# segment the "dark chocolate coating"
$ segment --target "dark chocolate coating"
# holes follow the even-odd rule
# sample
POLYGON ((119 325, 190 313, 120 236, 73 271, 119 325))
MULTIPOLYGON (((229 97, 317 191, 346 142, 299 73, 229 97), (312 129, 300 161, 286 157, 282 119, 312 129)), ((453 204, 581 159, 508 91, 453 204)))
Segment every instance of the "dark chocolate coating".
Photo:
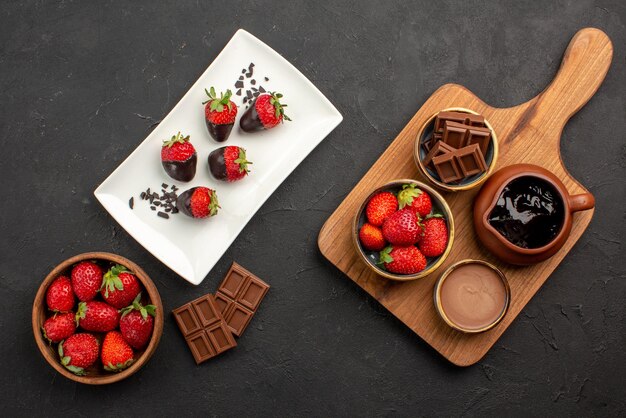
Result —
POLYGON ((224 156, 224 152, 227 147, 220 147, 209 154, 208 160, 209 170, 211 174, 214 178, 218 180, 227 181, 227 172, 225 164, 224 156))
POLYGON ((227 140, 234 125, 234 123, 217 125, 212 123, 205 119, 209 133, 214 140, 218 142, 223 142, 227 140))
POLYGON ((166 173, 172 178, 179 181, 186 182, 191 181, 194 177, 196 172, 197 160, 197 155, 195 152, 191 157, 184 161, 162 161, 162 165, 166 173))
POLYGON ((255 103, 256 105, 256 98, 250 105, 250 107, 245 111, 240 120, 240 127, 243 131, 248 132, 254 132, 259 131, 264 129, 263 125, 256 110, 255 103))
POLYGON ((178 200, 177 198, 176 206, 180 212, 190 217, 194 217, 191 211, 190 204, 191 197, 196 188, 194 187, 188 190, 187 190, 179 195, 178 200))

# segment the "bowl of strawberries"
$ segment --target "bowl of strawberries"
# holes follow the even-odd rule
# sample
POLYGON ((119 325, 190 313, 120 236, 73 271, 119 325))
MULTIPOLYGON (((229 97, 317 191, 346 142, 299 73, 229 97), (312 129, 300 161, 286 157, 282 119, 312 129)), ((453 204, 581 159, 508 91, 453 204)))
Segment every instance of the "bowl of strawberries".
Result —
POLYGON ((353 221, 353 239, 356 250, 368 267, 379 275, 393 280, 404 281, 414 280, 427 276, 442 264, 450 252, 454 236, 454 222, 450 208, 444 199, 436 190, 424 183, 409 179, 401 179, 392 181, 372 191, 359 208, 353 221))
POLYGON ((64 261, 50 272, 40 286, 33 303, 32 324, 36 343, 47 362, 60 373, 71 380, 82 383, 96 385, 112 383, 123 379, 133 374, 147 362, 154 352, 162 334, 164 317, 160 296, 153 282, 141 268, 126 258, 113 254, 101 252, 91 252, 78 255, 64 261))

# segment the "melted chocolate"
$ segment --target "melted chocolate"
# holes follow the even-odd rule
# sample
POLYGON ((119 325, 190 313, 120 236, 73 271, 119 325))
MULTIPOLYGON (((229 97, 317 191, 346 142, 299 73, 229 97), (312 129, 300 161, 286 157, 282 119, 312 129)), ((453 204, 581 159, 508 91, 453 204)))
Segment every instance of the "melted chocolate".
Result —
POLYGON ((564 205, 561 197, 557 190, 548 182, 540 178, 532 176, 525 176, 513 180, 505 186, 488 218, 489 223, 503 236, 512 243, 520 247, 530 249, 542 247, 551 242, 558 234, 563 226, 564 218, 564 205))
POLYGON ((178 181, 187 182, 191 181, 194 177, 196 172, 197 160, 197 155, 195 152, 191 157, 184 161, 162 161, 163 168, 170 177, 178 181))
POLYGON ((212 151, 209 155, 208 160, 209 170, 213 177, 218 180, 227 181, 227 172, 225 163, 224 158, 224 152, 226 147, 222 147, 212 151))
POLYGON ((206 123, 209 133, 214 140, 218 142, 223 142, 227 140, 234 125, 234 123, 230 124, 225 124, 217 125, 210 122, 206 120, 206 123))
POLYGON ((190 217, 194 217, 191 211, 190 203, 192 195, 196 188, 196 186, 186 191, 179 195, 176 204, 177 209, 182 213, 190 217))
POLYGON ((250 103, 250 107, 245 111, 240 120, 240 127, 243 131, 248 132, 252 132, 259 131, 264 129, 263 125, 256 110, 255 103, 256 105, 256 99, 250 103))

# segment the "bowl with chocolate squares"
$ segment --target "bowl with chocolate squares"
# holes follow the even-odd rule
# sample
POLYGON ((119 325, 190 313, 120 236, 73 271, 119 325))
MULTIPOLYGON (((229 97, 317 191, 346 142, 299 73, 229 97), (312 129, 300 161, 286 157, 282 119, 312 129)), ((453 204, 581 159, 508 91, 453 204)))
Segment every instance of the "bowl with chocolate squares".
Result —
POLYGON ((498 143, 496 133, 485 117, 472 110, 461 108, 447 108, 431 116, 421 128, 418 133, 414 148, 414 158, 420 172, 431 182, 439 188, 448 191, 457 191, 466 190, 479 186, 487 179, 495 167, 498 154, 498 143))

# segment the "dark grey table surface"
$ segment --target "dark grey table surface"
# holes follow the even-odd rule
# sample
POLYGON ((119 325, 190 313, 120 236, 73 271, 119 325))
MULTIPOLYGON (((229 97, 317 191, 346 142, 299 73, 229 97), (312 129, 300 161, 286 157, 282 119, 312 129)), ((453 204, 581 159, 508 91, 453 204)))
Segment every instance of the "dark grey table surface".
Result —
POLYGON ((101 2, 20 0, 0 6, 0 128, 3 154, 0 172, 7 192, 1 202, 0 281, 0 383, 1 415, 134 416, 217 415, 333 416, 376 415, 427 416, 495 415, 536 416, 624 416, 626 412, 626 260, 624 248, 626 212, 625 72, 626 5, 623 1, 515 2, 301 2, 205 2, 167 1, 101 2), (447 81, 463 84, 490 104, 503 107, 522 103, 542 90, 554 75, 571 36, 584 26, 600 27, 612 38, 615 49, 613 64, 598 94, 565 126, 561 153, 570 172, 596 195, 597 211, 590 226, 577 245, 480 364, 462 370, 450 364, 320 256, 316 241, 321 225, 431 93, 447 81), (238 28, 245 28, 277 50, 304 73, 339 109, 345 120, 274 192, 200 286, 189 285, 136 243, 96 202, 93 191, 182 97, 238 28), (34 342, 30 324, 31 304, 40 281, 56 263, 75 254, 95 249, 119 253, 139 263, 156 282, 167 311, 214 289, 234 259, 270 282, 273 287, 237 349, 196 367, 170 315, 166 316, 163 338, 152 360, 132 378, 107 387, 89 387, 66 380, 45 363, 34 342))

